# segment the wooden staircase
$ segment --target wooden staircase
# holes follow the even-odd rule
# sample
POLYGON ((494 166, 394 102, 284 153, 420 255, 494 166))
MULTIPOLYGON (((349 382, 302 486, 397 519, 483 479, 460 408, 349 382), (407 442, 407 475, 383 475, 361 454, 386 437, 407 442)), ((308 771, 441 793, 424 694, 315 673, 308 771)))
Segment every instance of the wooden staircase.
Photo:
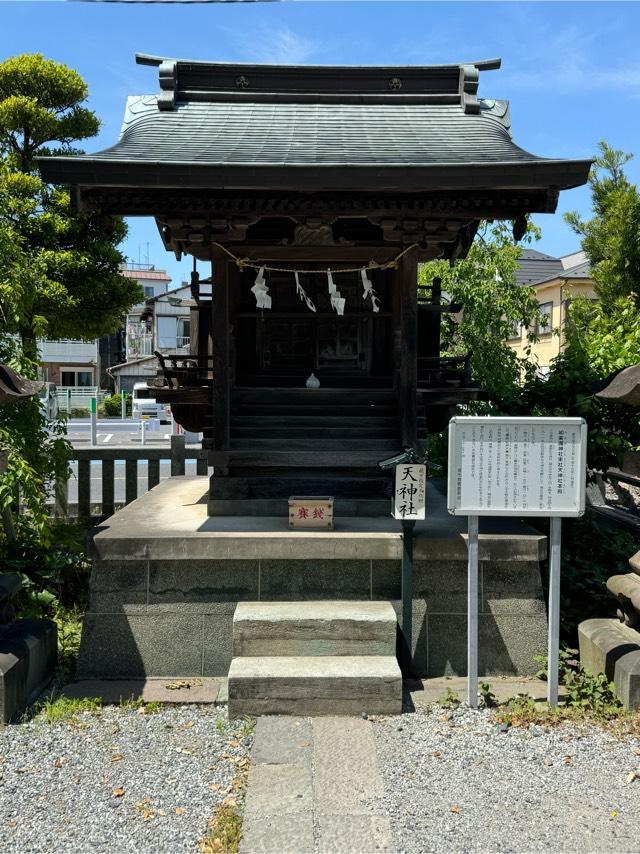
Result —
MULTIPOLYGON (((399 414, 395 392, 385 389, 321 388, 236 388, 232 395, 229 464, 229 476, 211 478, 209 512, 213 515, 281 515, 287 512, 286 500, 292 495, 327 495, 335 497, 335 515, 386 515, 390 512, 391 476, 379 468, 377 462, 400 451, 399 414)), ((215 473, 216 458, 211 455, 215 473)))

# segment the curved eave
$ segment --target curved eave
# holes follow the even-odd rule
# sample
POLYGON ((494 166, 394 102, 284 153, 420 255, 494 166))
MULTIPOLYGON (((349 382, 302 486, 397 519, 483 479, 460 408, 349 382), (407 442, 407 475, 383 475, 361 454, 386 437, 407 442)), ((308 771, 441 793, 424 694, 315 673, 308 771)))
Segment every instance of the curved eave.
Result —
POLYGON ((321 166, 198 164, 191 162, 172 162, 95 158, 85 157, 38 158, 38 165, 44 180, 51 183, 72 185, 81 188, 141 188, 237 190, 321 191, 325 190, 353 192, 403 191, 415 193, 465 189, 474 190, 540 190, 545 189, 564 190, 583 185, 587 181, 592 160, 538 160, 513 163, 481 163, 381 166, 359 166, 355 164, 325 164, 321 166))

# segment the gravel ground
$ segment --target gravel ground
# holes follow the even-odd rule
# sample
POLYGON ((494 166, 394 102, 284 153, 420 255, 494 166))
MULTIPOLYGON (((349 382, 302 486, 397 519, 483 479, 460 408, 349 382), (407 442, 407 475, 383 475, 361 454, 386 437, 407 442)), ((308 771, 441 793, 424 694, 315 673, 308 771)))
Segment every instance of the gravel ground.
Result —
POLYGON ((107 706, 100 715, 80 714, 76 726, 63 723, 49 724, 40 720, 0 728, 0 850, 5 854, 35 852, 155 852, 195 852, 197 840, 206 833, 208 820, 229 792, 230 783, 238 771, 238 764, 250 748, 250 737, 239 738, 242 722, 227 723, 226 709, 192 706, 164 707, 156 715, 107 706), (216 729, 216 721, 224 722, 224 730, 216 729))
POLYGON ((597 728, 581 729, 566 724, 550 730, 538 727, 500 731, 489 712, 462 708, 449 712, 437 708, 397 718, 378 719, 374 724, 378 760, 386 794, 370 804, 376 811, 389 813, 398 852, 457 851, 617 851, 640 851, 640 777, 629 782, 630 771, 640 771, 640 740, 631 738, 618 741, 597 728))

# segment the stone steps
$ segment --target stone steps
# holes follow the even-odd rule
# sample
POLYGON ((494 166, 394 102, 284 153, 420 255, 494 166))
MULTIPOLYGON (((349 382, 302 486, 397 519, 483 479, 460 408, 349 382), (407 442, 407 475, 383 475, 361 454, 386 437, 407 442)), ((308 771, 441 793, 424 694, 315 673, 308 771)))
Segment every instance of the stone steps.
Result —
POLYGON ((402 678, 395 656, 270 656, 233 658, 229 672, 229 716, 233 718, 249 715, 300 715, 305 716, 379 714, 400 714, 402 701, 402 678))
POLYGON ((229 716, 276 714, 312 715, 391 714, 401 713, 402 679, 395 655, 397 624, 394 608, 389 602, 352 601, 320 601, 316 602, 244 602, 237 605, 233 625, 233 658, 229 672, 229 716))
POLYGON ((374 602, 322 601, 318 602, 240 602, 236 608, 233 630, 233 657, 276 656, 356 656, 360 655, 395 656, 397 622, 395 611, 389 602, 374 602))

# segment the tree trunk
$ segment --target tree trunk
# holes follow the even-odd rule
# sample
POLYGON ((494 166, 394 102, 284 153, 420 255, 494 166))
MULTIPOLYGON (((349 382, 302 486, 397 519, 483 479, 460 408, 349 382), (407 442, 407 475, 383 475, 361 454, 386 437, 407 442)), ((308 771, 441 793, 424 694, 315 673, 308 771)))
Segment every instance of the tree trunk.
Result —
POLYGON ((20 336, 21 340, 23 357, 34 365, 32 368, 26 370, 25 372, 36 375, 38 359, 38 353, 37 338, 34 330, 32 326, 20 327, 20 336))

